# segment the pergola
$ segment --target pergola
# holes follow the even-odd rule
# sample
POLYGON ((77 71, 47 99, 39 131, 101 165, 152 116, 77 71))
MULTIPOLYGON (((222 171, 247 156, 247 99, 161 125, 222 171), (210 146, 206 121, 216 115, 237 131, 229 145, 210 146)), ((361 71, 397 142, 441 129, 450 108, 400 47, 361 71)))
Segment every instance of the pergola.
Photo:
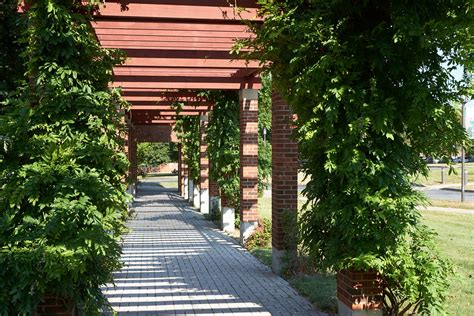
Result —
MULTIPOLYGON (((258 157, 258 90, 261 86, 259 77, 260 65, 258 61, 246 61, 230 53, 235 40, 252 37, 243 20, 258 21, 256 0, 227 0, 131 0, 126 2, 114 0, 102 7, 93 24, 97 37, 103 47, 122 49, 128 56, 125 64, 114 69, 115 81, 112 86, 122 87, 124 97, 132 106, 126 117, 129 129, 127 152, 131 163, 130 174, 133 181, 137 180, 136 142, 164 142, 177 141, 172 128, 178 115, 171 105, 178 100, 185 105, 179 115, 199 115, 203 118, 214 105, 207 100, 198 96, 195 91, 201 89, 240 90, 241 164, 241 214, 241 242, 252 232, 258 221, 257 171, 258 157)), ((273 153, 272 204, 273 269, 280 272, 283 258, 289 249, 286 240, 283 219, 283 212, 297 212, 297 174, 298 162, 297 145, 291 138, 291 112, 283 100, 274 92, 272 112, 273 153)), ((202 213, 209 213, 210 199, 220 195, 215 183, 209 183, 209 162, 206 152, 206 120, 202 119, 200 126, 201 133, 200 156, 200 184, 193 184, 199 188, 198 206, 202 213)), ((179 167, 179 193, 186 198, 192 198, 188 191, 188 170, 180 152, 179 167)))

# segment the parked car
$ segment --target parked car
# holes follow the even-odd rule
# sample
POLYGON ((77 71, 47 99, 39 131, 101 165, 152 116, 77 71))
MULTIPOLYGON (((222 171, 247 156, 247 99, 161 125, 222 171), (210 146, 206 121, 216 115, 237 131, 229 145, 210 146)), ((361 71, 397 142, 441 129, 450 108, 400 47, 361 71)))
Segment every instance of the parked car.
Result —
POLYGON ((462 161, 461 157, 453 157, 455 158, 451 158, 451 161, 455 163, 461 163, 462 161))

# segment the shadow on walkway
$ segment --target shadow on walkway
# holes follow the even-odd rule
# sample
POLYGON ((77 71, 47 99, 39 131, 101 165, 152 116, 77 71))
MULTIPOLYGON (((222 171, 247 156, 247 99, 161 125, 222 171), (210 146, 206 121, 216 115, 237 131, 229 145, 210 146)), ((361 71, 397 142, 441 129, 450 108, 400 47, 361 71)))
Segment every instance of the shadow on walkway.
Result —
POLYGON ((178 196, 176 190, 164 188, 148 182, 139 185, 138 196, 134 204, 135 215, 128 225, 132 230, 124 239, 122 260, 125 266, 114 274, 115 288, 112 284, 103 288, 103 292, 118 315, 291 315, 319 315, 306 300, 301 297, 281 278, 277 276, 228 236, 217 230, 213 223, 204 219, 202 215, 193 210, 188 203, 178 196))

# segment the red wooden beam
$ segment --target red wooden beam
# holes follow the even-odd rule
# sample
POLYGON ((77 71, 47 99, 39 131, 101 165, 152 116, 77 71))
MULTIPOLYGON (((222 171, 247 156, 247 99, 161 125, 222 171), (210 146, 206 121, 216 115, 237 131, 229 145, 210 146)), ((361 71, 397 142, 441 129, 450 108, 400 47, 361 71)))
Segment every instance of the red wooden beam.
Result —
POLYGON ((135 124, 144 125, 162 124, 167 125, 173 125, 177 122, 176 121, 175 119, 161 120, 151 120, 147 121, 135 120, 132 119, 132 122, 135 126, 135 124))
MULTIPOLYGON (((143 67, 120 67, 114 67, 114 75, 127 76, 178 76, 201 77, 237 77, 237 74, 241 73, 239 68, 222 69, 208 68, 181 68, 177 67, 173 68, 169 67, 165 68, 143 67)), ((256 68, 246 68, 251 72, 256 72, 260 69, 256 68)))
POLYGON ((131 39, 141 39, 145 38, 149 40, 156 38, 160 41, 164 38, 171 37, 189 41, 191 42, 193 38, 201 39, 202 38, 207 38, 226 41, 232 41, 236 38, 247 38, 253 34, 241 29, 224 31, 220 29, 218 25, 213 29, 203 30, 197 30, 190 25, 190 27, 184 29, 179 26, 184 24, 176 24, 176 29, 167 28, 163 29, 160 25, 156 23, 154 27, 149 27, 146 29, 122 28, 100 28, 99 26, 95 28, 95 32, 99 38, 112 40, 114 39, 118 40, 125 36, 136 37, 131 39))
MULTIPOLYGON (((192 21, 166 22, 167 21, 145 21, 129 20, 125 21, 115 20, 102 20, 99 15, 92 25, 96 29, 115 29, 136 30, 140 30, 144 34, 146 34, 148 30, 172 30, 195 31, 209 31, 232 32, 248 32, 248 27, 242 23, 235 24, 192 21)), ((199 3, 197 0, 195 3, 199 3)))
MULTIPOLYGON (((133 117, 154 117, 170 115, 174 116, 178 115, 178 114, 174 109, 159 110, 153 109, 145 109, 147 110, 140 109, 136 109, 132 108, 129 114, 133 117)), ((179 115, 191 115, 208 112, 209 110, 210 109, 200 110, 191 110, 183 109, 179 114, 179 115)))
POLYGON ((120 87, 125 90, 131 88, 142 88, 146 87, 153 88, 169 88, 186 89, 207 90, 205 89, 214 90, 216 89, 221 90, 228 90, 251 89, 261 89, 261 83, 257 82, 249 82, 241 81, 243 82, 232 83, 228 83, 216 82, 212 83, 192 82, 163 82, 159 83, 153 82, 118 82, 113 84, 114 87, 120 87))
MULTIPOLYGON (((194 42, 184 42, 172 41, 164 42, 142 41, 134 40, 136 41, 117 41, 101 40, 101 44, 104 48, 115 49, 119 48, 123 49, 127 48, 136 49, 143 49, 147 48, 154 49, 162 49, 177 50, 182 49, 205 50, 209 50, 230 51, 234 45, 234 42, 230 43, 194 42)), ((245 49, 241 51, 246 51, 245 49)))
POLYGON ((148 89, 144 90, 140 89, 130 89, 122 92, 122 96, 152 96, 157 97, 157 101, 181 101, 186 102, 199 101, 203 101, 207 100, 204 97, 198 96, 197 92, 193 91, 181 91, 174 89, 175 90, 152 89, 148 89))
MULTIPOLYGON (((227 0, 197 0, 199 1, 193 0, 132 0, 125 3, 140 3, 163 4, 174 4, 185 5, 206 6, 228 6, 232 3, 227 0)), ((238 2, 239 6, 246 7, 254 8, 258 7, 256 0, 239 0, 238 2)), ((119 3, 125 2, 122 0, 110 0, 110 2, 119 3)))
MULTIPOLYGON (((166 111, 175 110, 170 106, 165 106, 145 105, 140 105, 132 104, 131 110, 151 110, 162 111, 166 111)), ((208 106, 196 106, 198 107, 190 106, 183 106, 182 109, 184 111, 207 111, 211 108, 208 106)))
POLYGON ((132 87, 135 83, 139 83, 138 88, 145 88, 149 87, 148 84, 154 85, 156 83, 178 82, 182 83, 186 82, 193 83, 240 83, 244 81, 250 83, 260 83, 260 78, 251 77, 247 78, 231 77, 201 77, 179 76, 145 76, 133 75, 129 76, 115 75, 114 78, 117 84, 123 84, 123 86, 128 86, 132 87))
POLYGON ((230 59, 209 59, 203 58, 199 59, 191 58, 156 58, 134 57, 136 58, 127 59, 125 66, 159 67, 168 67, 172 68, 175 67, 198 68, 259 68, 260 66, 258 61, 250 61, 230 59))
POLYGON ((261 20, 257 15, 257 8, 246 8, 243 12, 237 8, 226 5, 219 6, 213 5, 204 6, 192 4, 185 5, 173 4, 163 4, 154 2, 150 3, 139 3, 129 0, 126 6, 108 1, 107 6, 100 6, 100 17, 110 17, 110 16, 123 18, 124 17, 132 18, 175 19, 206 20, 239 21, 242 19, 249 20, 261 20))

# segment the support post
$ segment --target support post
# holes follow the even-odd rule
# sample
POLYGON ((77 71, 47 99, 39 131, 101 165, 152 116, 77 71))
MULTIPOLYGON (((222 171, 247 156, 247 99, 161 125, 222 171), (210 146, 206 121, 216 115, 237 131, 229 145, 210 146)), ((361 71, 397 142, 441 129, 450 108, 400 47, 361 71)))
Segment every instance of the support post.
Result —
POLYGON ((135 135, 135 127, 130 123, 128 128, 127 143, 127 150, 128 158, 130 163, 129 168, 129 172, 130 185, 128 190, 130 194, 135 195, 136 193, 136 188, 138 175, 137 154, 137 143, 135 135))
POLYGON ((293 269, 296 264, 296 252, 297 246, 296 233, 292 233, 290 229, 297 229, 296 221, 297 219, 298 186, 297 182, 298 166, 298 147, 296 141, 292 138, 293 126, 293 115, 288 105, 278 93, 273 92, 272 97, 272 269, 276 274, 281 274, 284 267, 293 269))
POLYGON ((200 209, 200 190, 198 184, 193 182, 193 200, 192 204, 196 209, 200 209))
POLYGON ((183 165, 182 167, 183 162, 182 161, 181 144, 179 142, 178 147, 178 193, 181 197, 183 194, 184 187, 183 178, 183 165))
POLYGON ((189 196, 189 176, 188 167, 185 161, 186 160, 182 158, 183 164, 183 169, 182 167, 183 173, 183 195, 182 195, 185 200, 188 200, 189 196))
POLYGON ((200 119, 200 203, 199 207, 202 214, 209 214, 210 207, 209 202, 209 160, 207 152, 207 141, 206 137, 207 131, 207 115, 202 115, 200 119))
POLYGON ((194 183, 193 181, 189 176, 188 181, 188 202, 192 205, 194 205, 194 183))
MULTIPOLYGON (((210 213, 215 214, 221 214, 221 198, 220 200, 219 190, 217 182, 216 182, 211 179, 209 179, 209 186, 210 206, 209 204, 210 209, 210 213)), ((209 161, 209 171, 211 171, 212 165, 211 161, 210 163, 209 161)))
POLYGON ((242 89, 240 92, 240 191, 241 195, 240 208, 240 241, 242 245, 253 232, 257 224, 259 216, 258 211, 258 90, 250 89, 242 89))

